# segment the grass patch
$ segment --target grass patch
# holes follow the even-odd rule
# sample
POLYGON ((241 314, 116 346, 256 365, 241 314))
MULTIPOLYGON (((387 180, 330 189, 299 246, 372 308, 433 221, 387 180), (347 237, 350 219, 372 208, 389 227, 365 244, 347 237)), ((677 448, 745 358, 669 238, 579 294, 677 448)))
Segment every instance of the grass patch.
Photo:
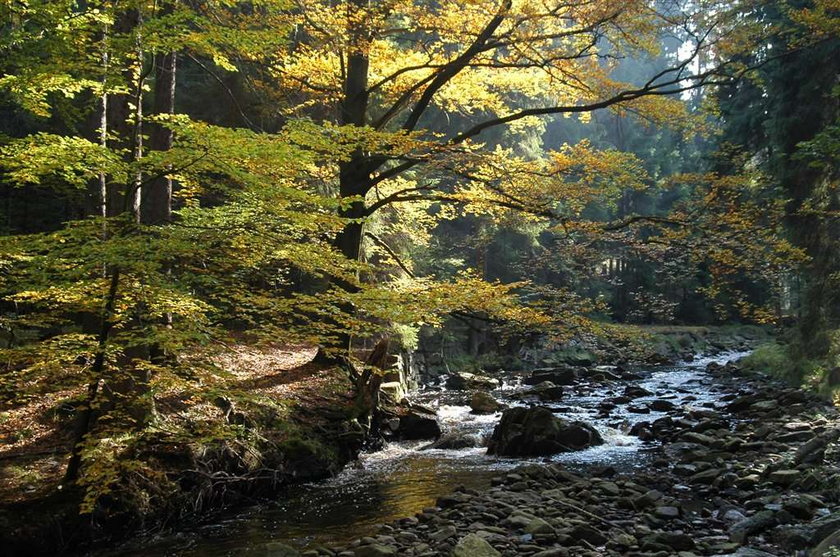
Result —
POLYGON ((795 381, 799 375, 797 370, 797 366, 789 353, 787 346, 776 342, 762 344, 749 355, 741 360, 742 367, 748 371, 767 374, 782 379, 795 381))
POLYGON ((761 345, 748 356, 741 360, 742 368, 748 372, 763 373, 789 382, 797 386, 837 399, 840 392, 840 362, 834 350, 823 358, 817 359, 810 359, 805 357, 796 349, 796 345, 777 342, 769 342, 761 345))

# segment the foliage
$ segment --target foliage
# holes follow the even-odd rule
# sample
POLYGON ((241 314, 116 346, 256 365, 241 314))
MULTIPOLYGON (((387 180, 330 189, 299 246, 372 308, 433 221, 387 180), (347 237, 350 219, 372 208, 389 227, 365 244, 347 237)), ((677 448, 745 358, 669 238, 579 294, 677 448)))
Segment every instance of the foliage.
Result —
MULTIPOLYGON (((12 407, 57 388, 83 392, 74 456, 84 465, 78 483, 87 489, 84 510, 89 512, 127 477, 155 477, 143 448, 156 435, 195 443, 250 441, 260 433, 244 424, 167 429, 153 411, 163 392, 194 392, 197 406, 227 395, 246 405, 254 400, 227 385, 218 366, 202 358, 235 333, 257 342, 301 343, 350 356, 351 340, 400 335, 406 348, 416 345, 421 327, 445 327, 451 317, 487 323, 503 342, 538 337, 557 343, 598 336, 631 343, 602 319, 611 311, 622 319, 665 322, 679 318, 679 289, 706 293, 722 317, 771 322, 780 282, 806 256, 780 233, 787 205, 772 189, 768 169, 730 163, 727 170, 702 168, 696 132, 709 133, 712 122, 687 95, 698 88, 732 85, 759 63, 745 54, 785 30, 746 18, 754 3, 700 1, 681 6, 643 1, 358 2, 354 1, 87 2, 34 0, 0 5, 0 104, 27 125, 0 129, 0 170, 5 191, 27 196, 25 208, 39 191, 67 206, 34 232, 0 236, 0 329, 4 330, 2 402, 12 407), (220 116, 204 105, 220 105, 216 93, 230 101, 232 115, 220 116), (161 62, 167 58, 188 68, 183 80, 161 62), (155 207, 165 207, 165 218, 149 221, 155 207), (635 66, 621 59, 645 59, 635 66)), ((830 127, 801 146, 810 166, 834 149, 834 133, 830 127)), ((830 2, 790 15, 826 34, 830 2)), ((815 201, 802 206, 817 212, 829 208, 815 201)), ((289 449, 321 451, 291 440, 289 449)), ((811 46, 797 34, 798 48, 811 46)))

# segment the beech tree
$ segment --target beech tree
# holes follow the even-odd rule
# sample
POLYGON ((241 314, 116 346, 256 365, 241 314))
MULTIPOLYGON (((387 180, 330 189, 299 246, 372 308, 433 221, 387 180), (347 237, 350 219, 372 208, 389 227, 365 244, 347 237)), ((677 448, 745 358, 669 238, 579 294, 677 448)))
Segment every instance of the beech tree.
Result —
MULTIPOLYGON (((687 115, 678 98, 679 93, 732 78, 743 69, 727 62, 713 63, 734 32, 726 23, 732 12, 715 3, 558 1, 442 2, 431 5, 413 2, 352 0, 345 2, 298 2, 289 17, 295 32, 288 47, 269 70, 290 93, 282 109, 289 114, 312 114, 316 119, 398 135, 418 134, 429 142, 424 151, 392 156, 360 148, 340 163, 338 172, 340 196, 350 201, 341 213, 349 221, 335 243, 348 258, 358 259, 364 220, 386 204, 421 199, 438 199, 440 178, 425 172, 383 195, 392 183, 420 165, 464 173, 484 166, 479 142, 482 132, 498 126, 536 126, 536 116, 586 114, 599 109, 633 111, 652 119, 674 121, 687 115), (685 41, 684 56, 642 83, 623 83, 611 78, 615 60, 625 55, 655 52, 663 35, 673 34, 685 41), (441 112, 461 116, 458 127, 442 129, 430 125, 433 114, 441 112)), ((512 197, 498 181, 487 185, 486 195, 523 209, 536 210, 527 199, 512 197)))

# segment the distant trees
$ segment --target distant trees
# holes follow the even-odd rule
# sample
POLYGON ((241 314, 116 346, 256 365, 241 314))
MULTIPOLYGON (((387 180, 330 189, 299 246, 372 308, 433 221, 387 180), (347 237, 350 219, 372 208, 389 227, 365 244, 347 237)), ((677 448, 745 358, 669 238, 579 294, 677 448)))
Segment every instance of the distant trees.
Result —
POLYGON ((838 348, 832 347, 840 324, 840 281, 840 193, 837 152, 838 116, 840 112, 838 81, 840 74, 840 39, 837 32, 840 15, 830 2, 765 2, 751 14, 756 22, 776 30, 773 38, 762 48, 740 55, 749 63, 775 56, 756 72, 755 78, 721 90, 719 100, 725 125, 724 140, 736 145, 750 156, 745 165, 758 166, 766 173, 769 183, 764 196, 784 200, 785 223, 789 237, 809 256, 798 274, 801 296, 799 308, 800 347, 805 357, 822 358, 838 348), (811 48, 801 48, 810 42, 811 48))

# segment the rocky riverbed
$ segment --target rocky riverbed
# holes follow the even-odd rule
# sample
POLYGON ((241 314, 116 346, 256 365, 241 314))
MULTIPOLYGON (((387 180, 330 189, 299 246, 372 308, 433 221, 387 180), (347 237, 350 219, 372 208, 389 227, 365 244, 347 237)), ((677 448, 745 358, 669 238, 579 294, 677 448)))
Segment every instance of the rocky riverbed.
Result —
MULTIPOLYGON (((618 472, 611 466, 593 466, 575 472, 562 463, 531 464, 498 475, 487 490, 457 489, 416 515, 380 526, 377 533, 341 547, 308 549, 303 554, 364 557, 394 555, 478 557, 526 555, 541 556, 649 556, 736 555, 744 557, 804 555, 840 528, 840 469, 836 442, 840 425, 836 410, 824 400, 761 376, 742 376, 737 364, 710 364, 704 376, 712 381, 709 400, 661 399, 648 397, 644 403, 633 403, 633 392, 626 392, 599 407, 601 418, 608 417, 615 404, 637 404, 639 417, 630 431, 646 445, 651 459, 643 470, 618 472), (644 419, 652 407, 655 418, 644 419)), ((265 547, 276 555, 297 554, 296 550, 277 542, 265 547)), ((811 555, 824 555, 821 549, 811 555)))

